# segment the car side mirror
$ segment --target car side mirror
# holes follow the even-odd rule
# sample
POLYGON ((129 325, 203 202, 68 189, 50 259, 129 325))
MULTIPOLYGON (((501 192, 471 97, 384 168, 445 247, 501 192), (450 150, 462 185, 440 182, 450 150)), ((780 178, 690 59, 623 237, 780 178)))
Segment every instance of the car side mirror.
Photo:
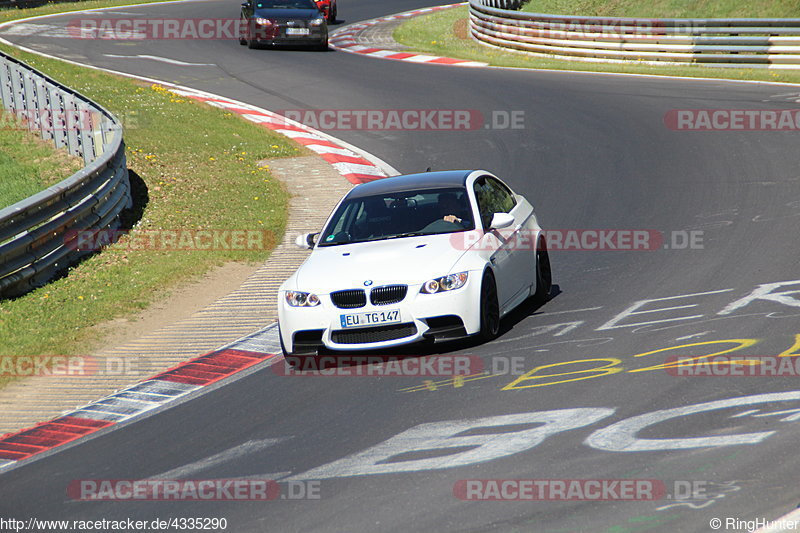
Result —
POLYGON ((315 243, 316 237, 320 233, 308 233, 300 235, 296 238, 295 244, 299 247, 305 249, 313 249, 315 243))
POLYGON ((507 213, 497 212, 499 213, 494 213, 490 225, 490 229, 501 229, 506 228, 512 225, 515 221, 514 216, 507 213))

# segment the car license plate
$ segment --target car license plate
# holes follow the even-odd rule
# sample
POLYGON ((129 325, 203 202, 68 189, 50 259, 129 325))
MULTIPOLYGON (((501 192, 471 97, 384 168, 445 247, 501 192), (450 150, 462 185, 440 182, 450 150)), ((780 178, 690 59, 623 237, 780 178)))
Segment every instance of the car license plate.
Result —
POLYGON ((308 28, 287 28, 286 31, 286 35, 289 36, 305 36, 309 35, 310 31, 308 28))
POLYGON ((368 327, 369 326, 398 323, 400 322, 400 314, 399 310, 386 310, 386 311, 346 314, 340 315, 341 324, 342 328, 368 327))

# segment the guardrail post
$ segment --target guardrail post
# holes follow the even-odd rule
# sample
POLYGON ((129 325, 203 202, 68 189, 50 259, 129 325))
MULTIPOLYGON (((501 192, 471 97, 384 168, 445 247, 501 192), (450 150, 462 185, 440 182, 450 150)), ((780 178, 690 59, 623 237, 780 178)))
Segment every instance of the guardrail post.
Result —
POLYGON ((24 99, 23 84, 21 79, 22 73, 18 67, 12 65, 11 72, 11 108, 18 120, 20 117, 20 108, 24 106, 24 99))
POLYGON ((48 91, 48 87, 46 81, 39 79, 35 79, 36 95, 36 107, 39 120, 39 133, 42 138, 46 140, 53 140, 53 121, 52 112, 49 106, 48 91))
POLYGON ((0 63, 0 97, 2 100, 3 105, 6 110, 11 110, 13 106, 12 88, 11 81, 10 65, 4 62, 0 63))
POLYGON ((54 143, 57 149, 67 148, 67 132, 66 130, 64 104, 63 97, 56 86, 48 85, 49 105, 49 109, 51 112, 51 120, 54 143))
POLYGON ((82 156, 81 141, 77 131, 72 125, 76 123, 76 117, 77 109, 72 95, 63 95, 62 99, 63 125, 66 136, 66 149, 71 155, 78 156, 82 156))
POLYGON ((24 119, 27 123, 27 127, 29 131, 36 131, 40 129, 40 110, 37 105, 38 101, 34 81, 30 76, 25 76, 23 79, 23 87, 25 98, 25 107, 23 110, 24 119))
POLYGON ((70 127, 76 129, 80 139, 82 155, 86 164, 90 163, 95 157, 101 154, 96 152, 94 138, 94 126, 92 113, 90 107, 86 104, 81 102, 77 104, 76 123, 70 127))

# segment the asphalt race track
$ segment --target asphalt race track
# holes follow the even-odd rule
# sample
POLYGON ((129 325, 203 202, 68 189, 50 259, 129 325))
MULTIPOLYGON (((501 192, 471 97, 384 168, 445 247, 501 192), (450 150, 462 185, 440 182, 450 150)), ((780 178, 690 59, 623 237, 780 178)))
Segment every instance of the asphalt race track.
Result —
MULTIPOLYGON (((461 68, 387 61, 332 51, 250 50, 233 40, 166 40, 139 42, 69 39, 35 33, 0 35, 20 45, 84 63, 186 85, 270 109, 407 109, 478 110, 490 126, 516 111, 523 127, 444 131, 337 130, 328 132, 374 154, 402 172, 456 168, 484 168, 497 174, 532 202, 544 228, 566 230, 656 230, 665 238, 653 250, 551 251, 555 296, 540 309, 527 308, 504 321, 502 337, 487 345, 461 343, 442 353, 477 355, 493 376, 461 380, 410 377, 283 377, 267 368, 167 411, 0 475, 0 515, 75 520, 226 517, 230 532, 308 531, 512 531, 559 532, 708 531, 711 518, 775 519, 799 506, 800 383, 796 376, 680 376, 665 366, 673 356, 700 357, 728 350, 735 356, 800 356, 800 154, 797 131, 676 131, 666 127, 664 116, 676 109, 795 110, 800 89, 784 86, 567 73, 461 68), (266 502, 218 501, 208 502, 74 501, 65 490, 74 479, 231 479, 277 479, 288 497, 266 502), (463 501, 459 487, 473 479, 600 480, 651 480, 665 491, 659 499, 520 501, 463 501), (197 65, 176 65, 155 59, 110 56, 150 55, 197 65), (518 381, 522 371, 561 363, 518 381)), ((214 0, 112 9, 106 17, 236 18, 239 3, 214 0)), ((435 4, 423 0, 338 0, 343 24, 435 4)), ((31 23, 63 27, 78 15, 70 14, 31 23)))

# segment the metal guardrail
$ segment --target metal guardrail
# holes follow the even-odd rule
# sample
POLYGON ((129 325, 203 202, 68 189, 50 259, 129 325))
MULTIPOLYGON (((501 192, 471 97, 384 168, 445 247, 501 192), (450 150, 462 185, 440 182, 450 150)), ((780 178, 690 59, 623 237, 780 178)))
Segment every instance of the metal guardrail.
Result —
POLYGON ((521 8, 525 4, 531 0, 481 0, 483 5, 500 9, 511 10, 517 10, 521 8))
POLYGON ((120 211, 132 205, 121 123, 110 113, 90 100, 19 61, 0 52, 0 98, 6 113, 15 114, 32 131, 73 155, 84 158, 85 167, 70 177, 29 198, 0 210, 0 298, 16 296, 44 283, 86 254, 76 246, 77 233, 81 231, 118 228, 120 211))
POLYGON ((635 61, 653 63, 700 64, 704 66, 791 69, 800 69, 800 18, 772 19, 647 19, 565 16, 531 13, 496 8, 486 4, 497 0, 470 0, 470 26, 472 37, 485 44, 529 52, 536 55, 586 61, 626 62, 635 61))

